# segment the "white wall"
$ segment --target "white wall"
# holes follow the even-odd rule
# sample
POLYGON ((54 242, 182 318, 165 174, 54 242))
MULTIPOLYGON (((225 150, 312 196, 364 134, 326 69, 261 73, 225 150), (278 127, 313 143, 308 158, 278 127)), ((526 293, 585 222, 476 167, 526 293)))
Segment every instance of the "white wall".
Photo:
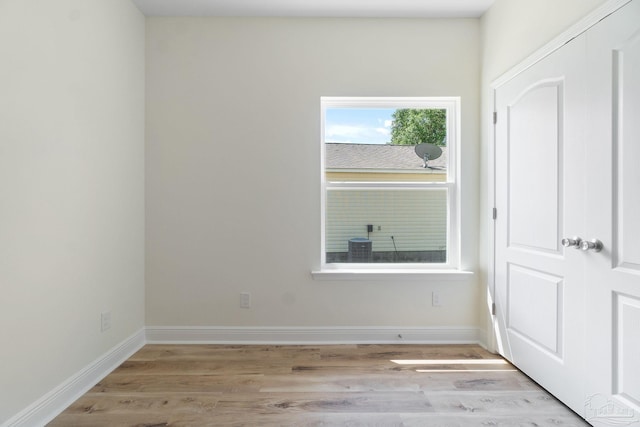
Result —
MULTIPOLYGON (((479 263, 481 267, 479 278, 483 284, 487 284, 487 269, 489 265, 490 222, 489 179, 492 173, 488 165, 488 158, 491 141, 490 132, 493 97, 491 90, 491 82, 495 80, 559 35, 607 0, 497 0, 481 20, 482 50, 482 103, 481 122, 482 142, 480 179, 481 177, 481 205, 480 230, 479 263)), ((487 320, 486 304, 480 314, 487 320)))
POLYGON ((481 18, 482 46, 483 50, 482 61, 483 87, 494 80, 567 29, 607 0, 496 0, 488 12, 481 18))
POLYGON ((264 18, 148 18, 147 23, 147 299, 147 326, 478 326, 478 295, 475 279, 463 283, 427 282, 317 282, 309 273, 320 266, 320 96, 462 96, 463 267, 477 269, 479 90, 479 20, 282 19, 264 18), (253 308, 239 309, 239 292, 252 292, 253 308), (441 289, 444 307, 431 308, 431 290, 441 289))
POLYGON ((127 0, 1 0, 0 9, 0 253, 0 425, 144 326, 144 16, 127 0), (112 330, 100 333, 100 312, 112 311, 112 330))

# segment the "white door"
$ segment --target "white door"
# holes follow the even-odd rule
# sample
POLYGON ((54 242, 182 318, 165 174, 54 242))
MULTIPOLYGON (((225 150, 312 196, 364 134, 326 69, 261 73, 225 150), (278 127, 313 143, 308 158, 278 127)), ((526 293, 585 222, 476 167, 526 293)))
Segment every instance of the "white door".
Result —
POLYGON ((640 425, 640 0, 632 1, 554 53, 496 89, 497 124, 496 129, 496 286, 495 293, 500 353, 595 426, 640 425), (582 237, 579 249, 560 247, 562 237, 568 245, 573 243, 572 235, 582 237))
POLYGON ((584 158, 585 126, 585 37, 581 36, 496 89, 496 206, 495 300, 497 313, 499 353, 581 415, 584 411, 584 308, 585 300, 584 269, 585 255, 579 250, 563 247, 561 242, 564 237, 581 236, 585 230, 584 158))
POLYGON ((585 251, 588 293, 586 314, 587 332, 587 386, 585 398, 585 414, 588 421, 595 425, 640 425, 640 0, 635 0, 588 31, 588 126, 589 142, 584 170, 580 173, 586 178, 587 198, 585 239, 600 239, 604 248, 599 252, 585 251))

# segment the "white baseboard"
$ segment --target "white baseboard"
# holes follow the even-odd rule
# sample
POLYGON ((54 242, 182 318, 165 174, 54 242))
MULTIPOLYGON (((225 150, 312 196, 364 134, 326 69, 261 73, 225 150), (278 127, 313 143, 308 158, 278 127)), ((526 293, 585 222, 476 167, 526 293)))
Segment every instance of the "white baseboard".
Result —
POLYGON ((145 336, 144 329, 142 329, 113 348, 73 376, 68 379, 6 422, 2 427, 25 427, 44 426, 113 370, 142 347, 145 343, 145 336))
POLYGON ((146 339, 149 344, 290 344, 445 344, 478 344, 482 337, 479 329, 475 327, 342 327, 169 327, 157 327, 146 327, 146 339))

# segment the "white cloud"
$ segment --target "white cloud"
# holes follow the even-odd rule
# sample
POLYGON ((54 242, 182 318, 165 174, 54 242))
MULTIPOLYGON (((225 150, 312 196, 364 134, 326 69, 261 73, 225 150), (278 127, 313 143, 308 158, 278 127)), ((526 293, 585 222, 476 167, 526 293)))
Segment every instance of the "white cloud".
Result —
POLYGON ((345 137, 349 137, 358 136, 364 133, 365 128, 357 126, 345 125, 330 125, 325 130, 325 135, 328 137, 338 137, 336 136, 345 137))
POLYGON ((370 127, 363 125, 339 125, 330 125, 325 128, 325 141, 330 142, 359 143, 376 144, 383 144, 388 142, 388 137, 390 133, 388 128, 370 127))

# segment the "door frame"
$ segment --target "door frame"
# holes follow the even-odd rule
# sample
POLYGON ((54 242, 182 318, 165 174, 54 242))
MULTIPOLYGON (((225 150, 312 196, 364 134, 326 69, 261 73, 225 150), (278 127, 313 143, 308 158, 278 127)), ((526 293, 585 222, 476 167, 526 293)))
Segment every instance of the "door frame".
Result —
MULTIPOLYGON (((485 343, 487 350, 498 353, 498 342, 496 338, 497 322, 494 308, 495 294, 496 230, 494 216, 494 211, 496 204, 496 136, 494 119, 490 121, 488 137, 487 170, 488 174, 487 189, 488 210, 487 214, 488 222, 487 234, 488 238, 488 257, 486 290, 487 300, 486 306, 489 313, 488 322, 484 326, 487 331, 485 343)), ((498 88, 535 64, 560 48, 574 38, 585 32, 590 28, 631 1, 632 0, 608 0, 586 16, 506 72, 490 84, 490 95, 487 101, 486 111, 493 115, 496 111, 496 92, 498 88)))

